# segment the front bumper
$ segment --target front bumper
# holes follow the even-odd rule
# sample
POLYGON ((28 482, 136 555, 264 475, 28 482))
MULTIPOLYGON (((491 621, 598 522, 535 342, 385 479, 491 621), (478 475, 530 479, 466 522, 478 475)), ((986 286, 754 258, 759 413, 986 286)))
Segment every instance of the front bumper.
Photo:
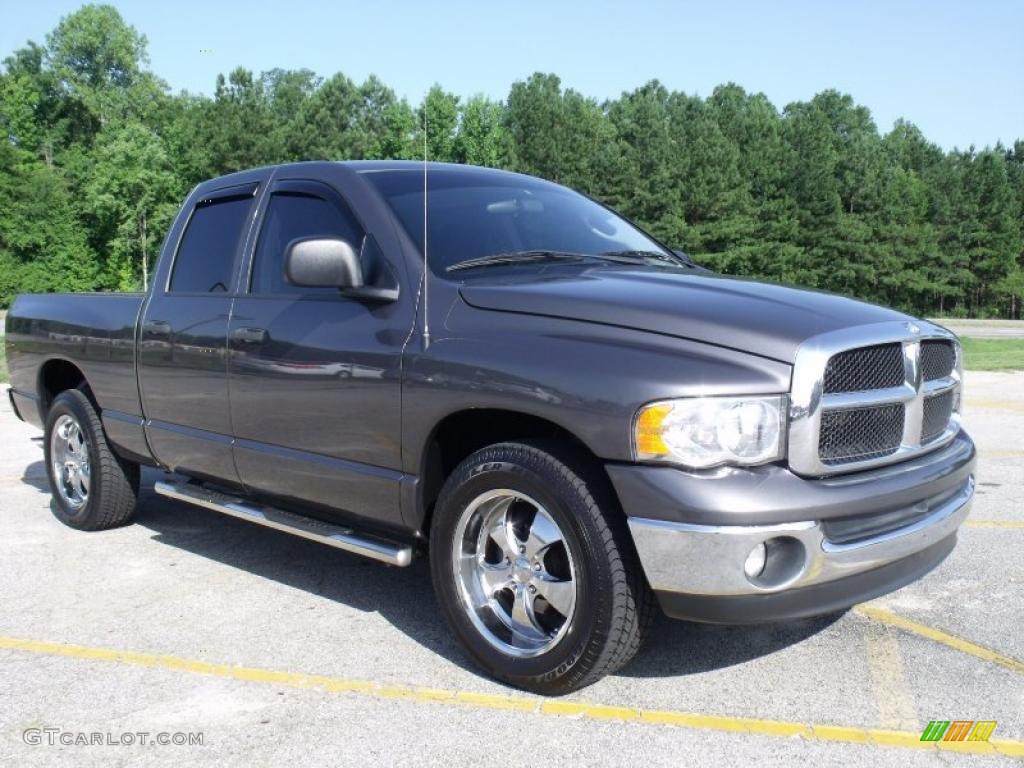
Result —
POLYGON ((692 474, 671 468, 609 465, 608 470, 629 519, 629 526, 646 575, 667 614, 675 617, 714 622, 742 623, 795 618, 838 610, 906 585, 937 565, 954 547, 957 529, 969 513, 974 491, 975 448, 963 431, 948 446, 915 460, 873 471, 822 479, 803 479, 778 466, 692 474), (767 541, 767 563, 761 575, 748 579, 743 564, 752 549, 767 541))

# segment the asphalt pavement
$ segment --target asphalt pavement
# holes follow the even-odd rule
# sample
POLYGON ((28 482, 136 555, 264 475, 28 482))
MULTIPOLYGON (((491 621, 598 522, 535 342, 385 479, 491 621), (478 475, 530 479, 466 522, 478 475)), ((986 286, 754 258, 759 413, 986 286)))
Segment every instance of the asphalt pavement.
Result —
POLYGON ((813 764, 817 766, 1020 765, 1024 747, 1024 373, 967 373, 966 422, 980 448, 977 501, 953 555, 920 582, 841 615, 760 627, 715 627, 659 620, 647 645, 628 669, 570 697, 545 700, 504 687, 480 676, 446 630, 432 595, 425 561, 394 569, 231 518, 157 497, 151 491, 158 472, 146 471, 144 495, 133 526, 86 534, 63 527, 53 516, 38 431, 17 421, 2 398, 0 422, 0 765, 305 765, 644 766, 813 764), (919 741, 929 720, 995 720, 990 742, 934 745, 919 741), (202 744, 152 744, 159 735, 202 744))

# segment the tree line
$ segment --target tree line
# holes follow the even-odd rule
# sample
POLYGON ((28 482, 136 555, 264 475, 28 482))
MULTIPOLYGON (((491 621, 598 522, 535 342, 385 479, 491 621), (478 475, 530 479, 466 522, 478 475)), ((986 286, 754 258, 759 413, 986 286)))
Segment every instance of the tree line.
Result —
POLYGON ((477 96, 464 98, 436 86, 414 106, 372 75, 361 84, 340 73, 324 78, 308 70, 235 71, 217 77, 214 96, 173 93, 148 66, 146 39, 109 6, 87 5, 61 20, 42 45, 31 41, 5 59, 0 80, 0 225, 0 307, 20 291, 136 290, 142 286, 180 201, 195 183, 217 175, 253 166, 309 159, 422 158, 424 137, 430 159, 508 168, 558 181, 598 198, 715 271, 841 292, 923 314, 1020 317, 1024 291, 1024 141, 992 148, 944 151, 903 119, 882 135, 867 109, 833 89, 778 109, 765 97, 729 83, 704 98, 669 90, 656 80, 602 103, 563 86, 556 75, 539 73, 513 85, 504 102, 477 96))

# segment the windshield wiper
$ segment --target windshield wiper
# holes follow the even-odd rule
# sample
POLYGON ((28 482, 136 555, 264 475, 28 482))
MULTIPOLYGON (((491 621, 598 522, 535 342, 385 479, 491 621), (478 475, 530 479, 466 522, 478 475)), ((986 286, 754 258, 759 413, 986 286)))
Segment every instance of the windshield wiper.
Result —
POLYGON ((693 264, 677 256, 667 254, 663 252, 650 250, 623 250, 619 251, 611 251, 602 253, 601 257, 611 260, 620 261, 626 263, 649 263, 652 259, 662 263, 667 263, 679 266, 693 267, 693 264))
POLYGON ((446 271, 455 271, 485 266, 553 260, 575 261, 592 260, 629 264, 648 264, 652 261, 680 266, 693 267, 692 263, 676 256, 657 251, 633 250, 610 251, 598 254, 592 254, 542 249, 537 249, 493 254, 457 262, 447 267, 446 271))
POLYGON ((521 251, 493 254, 457 262, 447 267, 446 271, 454 271, 484 266, 552 260, 582 260, 594 257, 579 253, 550 250, 526 250, 521 251))

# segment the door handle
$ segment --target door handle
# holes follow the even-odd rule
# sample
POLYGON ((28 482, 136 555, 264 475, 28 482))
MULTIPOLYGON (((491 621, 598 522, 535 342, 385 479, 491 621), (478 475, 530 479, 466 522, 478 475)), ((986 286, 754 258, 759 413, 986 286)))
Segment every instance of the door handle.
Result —
POLYGON ((261 344, 266 343, 269 337, 268 331, 262 328, 248 327, 239 327, 232 332, 232 338, 237 342, 249 344, 261 344))
POLYGON ((151 320, 144 323, 142 327, 143 332, 153 335, 169 336, 171 332, 171 327, 169 322, 160 320, 151 320))

